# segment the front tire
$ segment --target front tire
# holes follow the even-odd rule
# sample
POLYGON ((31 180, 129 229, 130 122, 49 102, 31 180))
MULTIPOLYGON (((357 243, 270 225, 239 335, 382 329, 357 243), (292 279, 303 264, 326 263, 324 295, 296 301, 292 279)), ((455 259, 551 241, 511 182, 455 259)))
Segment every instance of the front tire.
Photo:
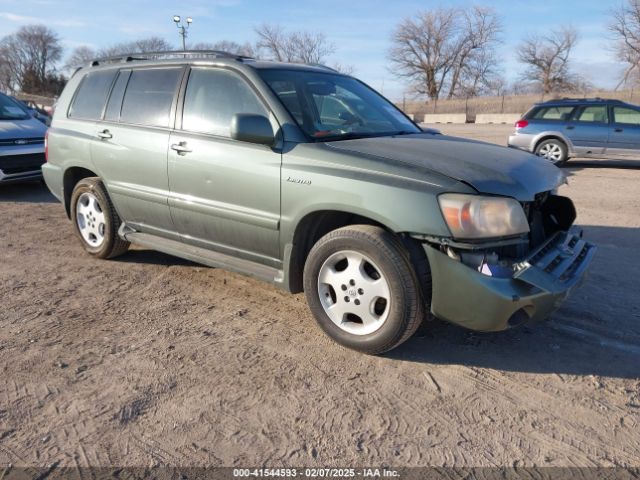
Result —
POLYGON ((557 139, 550 139, 539 143, 535 150, 535 154, 547 159, 557 166, 561 166, 565 164, 568 159, 568 149, 565 143, 557 139))
POLYGON ((100 179, 95 177, 81 179, 75 186, 71 196, 71 218, 74 223, 75 230, 84 248, 90 255, 103 259, 116 257, 127 251, 129 244, 118 236, 118 230, 122 222, 113 206, 106 190, 100 179))
POLYGON ((308 304, 318 324, 328 336, 343 346, 369 354, 380 354, 395 348, 412 336, 424 318, 425 306, 422 292, 408 252, 396 236, 379 227, 366 225, 355 225, 334 230, 320 239, 310 251, 304 270, 304 289, 308 304))

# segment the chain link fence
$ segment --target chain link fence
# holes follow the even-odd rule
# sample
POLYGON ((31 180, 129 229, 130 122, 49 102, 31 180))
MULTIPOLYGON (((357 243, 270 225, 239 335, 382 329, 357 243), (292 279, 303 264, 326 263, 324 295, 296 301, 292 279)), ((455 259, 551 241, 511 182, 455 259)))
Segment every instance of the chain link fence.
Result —
POLYGON ((575 98, 607 98, 616 99, 631 103, 635 101, 640 103, 640 91, 632 89, 621 91, 595 91, 586 93, 582 92, 578 93, 513 95, 461 98, 433 101, 403 101, 399 105, 406 113, 415 115, 416 118, 420 118, 426 114, 460 114, 465 113, 468 122, 474 122, 477 114, 489 113, 494 114, 506 113, 523 114, 535 103, 564 97, 575 98))

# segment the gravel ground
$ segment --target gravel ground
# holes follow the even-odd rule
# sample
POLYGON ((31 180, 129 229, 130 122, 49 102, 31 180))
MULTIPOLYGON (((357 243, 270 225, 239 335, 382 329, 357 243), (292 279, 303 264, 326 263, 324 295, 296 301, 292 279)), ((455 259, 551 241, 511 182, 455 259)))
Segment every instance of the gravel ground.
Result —
MULTIPOLYGON (((159 253, 136 249, 113 261, 97 261, 84 254, 61 207, 39 183, 0 187, 0 466, 192 466, 481 466, 640 466, 640 258, 640 161, 571 161, 566 169, 570 184, 561 191, 575 200, 585 235, 600 246, 587 281, 548 322, 497 334, 476 334, 442 323, 386 356, 372 357, 348 351, 330 342, 315 325, 301 294, 294 296, 239 275, 197 265, 159 253)), ((438 126, 448 133, 504 143, 511 126, 438 126)))

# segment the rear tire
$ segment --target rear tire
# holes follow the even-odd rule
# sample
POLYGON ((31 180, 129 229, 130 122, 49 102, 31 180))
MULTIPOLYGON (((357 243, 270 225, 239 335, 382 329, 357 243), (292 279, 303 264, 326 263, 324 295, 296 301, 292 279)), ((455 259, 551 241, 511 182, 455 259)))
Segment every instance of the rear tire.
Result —
POLYGON ((97 177, 88 177, 79 181, 74 188, 71 197, 71 217, 76 232, 85 250, 91 255, 101 259, 113 258, 128 251, 129 243, 121 239, 118 234, 121 221, 115 209, 101 180, 97 177))
POLYGON ((380 354, 395 348, 413 335, 423 321, 425 309, 423 294, 408 251, 396 236, 379 227, 366 225, 354 225, 335 230, 322 237, 311 250, 304 267, 304 289, 308 304, 318 324, 328 336, 343 346, 369 354, 380 354))
POLYGON ((568 159, 568 149, 566 144, 562 141, 558 139, 550 139, 539 143, 536 148, 535 154, 550 161, 555 165, 559 167, 565 164, 568 159))

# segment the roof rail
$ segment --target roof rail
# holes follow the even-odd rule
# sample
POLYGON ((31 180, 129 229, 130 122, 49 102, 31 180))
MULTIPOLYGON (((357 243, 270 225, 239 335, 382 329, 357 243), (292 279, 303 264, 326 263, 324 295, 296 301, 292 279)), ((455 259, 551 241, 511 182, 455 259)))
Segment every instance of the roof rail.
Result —
POLYGON ((240 61, 253 60, 253 57, 244 56, 224 51, 214 50, 183 50, 181 51, 164 51, 146 52, 128 53, 95 59, 91 61, 90 66, 97 66, 106 63, 120 63, 135 61, 181 57, 185 58, 190 57, 199 57, 230 58, 240 61))
POLYGON ((574 103, 585 102, 604 102, 617 103, 624 104, 625 102, 621 100, 617 99, 603 98, 599 97, 585 98, 587 97, 581 98, 576 98, 565 97, 559 98, 546 100, 540 103, 569 103, 576 102, 574 103))
POLYGON ((308 63, 305 65, 307 65, 328 70, 332 72, 339 73, 339 71, 333 68, 323 64, 317 63, 308 63))

